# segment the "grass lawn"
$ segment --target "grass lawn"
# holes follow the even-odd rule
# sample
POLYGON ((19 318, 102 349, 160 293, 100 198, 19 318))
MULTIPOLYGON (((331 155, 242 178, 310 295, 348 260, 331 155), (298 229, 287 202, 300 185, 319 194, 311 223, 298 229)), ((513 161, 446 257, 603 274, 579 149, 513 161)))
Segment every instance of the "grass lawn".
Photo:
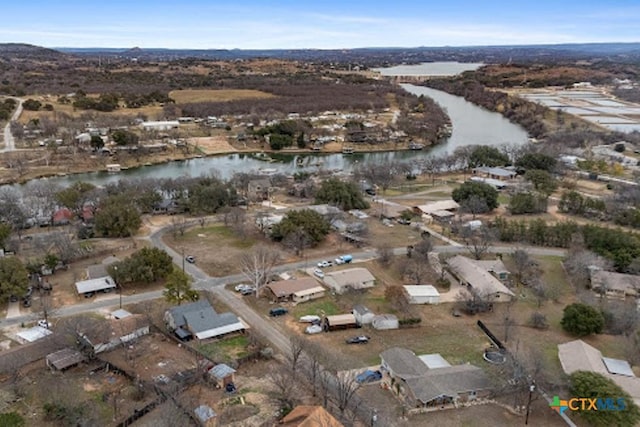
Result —
POLYGON ((247 347, 249 343, 249 338, 245 335, 239 335, 234 337, 205 344, 199 345, 198 349, 214 360, 229 362, 241 357, 247 355, 247 347))
POLYGON ((169 97, 171 98, 177 103, 212 102, 225 102, 237 100, 250 99, 272 98, 274 95, 262 91, 249 89, 233 89, 211 90, 206 89, 200 90, 197 89, 193 90, 174 90, 169 93, 169 97))
POLYGON ((344 312, 333 300, 332 296, 326 296, 320 299, 297 305, 290 310, 292 315, 297 319, 302 316, 307 315, 334 315, 344 313, 344 312))

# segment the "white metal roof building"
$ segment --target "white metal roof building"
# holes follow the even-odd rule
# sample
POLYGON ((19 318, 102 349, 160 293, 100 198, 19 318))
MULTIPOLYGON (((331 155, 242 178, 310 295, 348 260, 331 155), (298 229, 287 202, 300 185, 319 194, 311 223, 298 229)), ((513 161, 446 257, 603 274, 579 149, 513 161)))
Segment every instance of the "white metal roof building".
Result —
POLYGON ((91 292, 103 291, 109 289, 114 289, 117 287, 113 278, 107 276, 104 277, 76 282, 75 284, 78 294, 83 294, 91 292))
POLYGON ((438 304, 440 301, 440 295, 438 291, 434 286, 430 285, 405 285, 404 288, 407 295, 408 299, 411 304, 438 304))

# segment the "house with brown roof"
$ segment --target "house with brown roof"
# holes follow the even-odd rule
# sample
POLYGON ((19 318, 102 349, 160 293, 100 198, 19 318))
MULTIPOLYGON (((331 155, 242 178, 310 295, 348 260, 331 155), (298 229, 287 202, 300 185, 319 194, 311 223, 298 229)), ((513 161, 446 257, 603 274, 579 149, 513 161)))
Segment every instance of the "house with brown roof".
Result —
POLYGON ((636 377, 628 362, 624 360, 615 359, 604 357, 598 349, 588 344, 581 340, 576 340, 558 345, 558 355, 563 371, 568 375, 577 371, 585 371, 598 373, 610 379, 628 393, 634 400, 636 404, 640 404, 640 378, 636 377))
POLYGON ((484 268, 471 259, 461 255, 457 255, 447 260, 447 266, 450 273, 464 286, 470 291, 481 297, 493 302, 498 302, 502 301, 507 302, 514 298, 515 294, 498 279, 484 268))
POLYGON ((337 420, 321 406, 301 405, 296 407, 280 421, 280 425, 287 427, 344 427, 344 425, 337 420))
POLYGON ((596 292, 607 297, 620 298, 624 299, 628 297, 635 298, 640 295, 640 276, 613 272, 592 268, 590 272, 591 289, 596 292))
POLYGON ((300 279, 284 280, 269 283, 266 288, 269 292, 269 296, 276 301, 293 301, 297 303, 303 302, 322 297, 325 295, 325 288, 319 285, 317 281, 310 277, 305 277, 300 279))
POLYGON ((404 348, 395 347, 385 350, 380 354, 383 377, 383 384, 395 393, 408 407, 417 409, 421 411, 449 407, 455 407, 459 404, 488 397, 492 387, 489 379, 482 369, 470 364, 456 365, 452 366, 439 355, 416 356, 412 351, 404 348), (439 362, 433 363, 429 366, 431 359, 439 362))
POLYGON ((324 279, 324 283, 334 291, 340 295, 349 289, 355 289, 357 290, 370 288, 375 285, 375 277, 365 268, 350 268, 346 269, 325 273, 324 279))

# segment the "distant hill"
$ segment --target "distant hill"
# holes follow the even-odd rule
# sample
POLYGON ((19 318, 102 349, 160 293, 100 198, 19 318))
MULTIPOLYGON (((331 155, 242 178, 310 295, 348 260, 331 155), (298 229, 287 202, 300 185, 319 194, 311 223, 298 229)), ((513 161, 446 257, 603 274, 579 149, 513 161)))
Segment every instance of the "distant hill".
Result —
POLYGON ((218 49, 203 49, 123 48, 59 48, 60 51, 79 55, 96 56, 108 56, 154 60, 170 60, 190 58, 225 60, 237 60, 255 58, 270 58, 309 61, 343 62, 356 62, 371 65, 385 65, 404 62, 409 63, 436 61, 496 62, 509 60, 528 62, 544 59, 582 59, 605 58, 623 62, 640 59, 640 43, 590 43, 582 44, 530 45, 496 46, 439 47, 416 47, 410 48, 390 47, 342 49, 272 49, 268 50, 218 49))
POLYGON ((0 59, 8 60, 15 59, 19 59, 23 60, 27 59, 32 60, 51 60, 62 59, 69 56, 68 54, 52 49, 37 46, 28 44, 18 43, 0 43, 0 59))
POLYGON ((62 48, 50 49, 26 44, 10 43, 0 45, 0 59, 26 59, 45 60, 60 59, 68 55, 90 57, 113 57, 125 59, 152 60, 173 60, 190 58, 220 60, 239 60, 257 58, 268 58, 305 61, 315 61, 339 63, 358 63, 370 66, 383 66, 401 63, 412 63, 436 61, 488 62, 503 62, 510 61, 527 62, 563 60, 579 60, 606 59, 618 62, 634 62, 640 60, 640 43, 601 43, 536 45, 441 47, 415 47, 409 48, 391 47, 342 49, 272 49, 268 50, 238 49, 191 49, 135 48, 62 48))

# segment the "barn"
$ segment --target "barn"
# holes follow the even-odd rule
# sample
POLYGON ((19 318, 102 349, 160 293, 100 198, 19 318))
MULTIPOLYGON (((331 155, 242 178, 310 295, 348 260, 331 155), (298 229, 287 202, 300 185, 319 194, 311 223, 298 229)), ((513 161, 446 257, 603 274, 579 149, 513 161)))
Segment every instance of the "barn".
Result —
POLYGON ((438 291, 434 286, 430 285, 405 285, 404 288, 408 298, 409 304, 438 304, 440 301, 440 295, 438 291))

